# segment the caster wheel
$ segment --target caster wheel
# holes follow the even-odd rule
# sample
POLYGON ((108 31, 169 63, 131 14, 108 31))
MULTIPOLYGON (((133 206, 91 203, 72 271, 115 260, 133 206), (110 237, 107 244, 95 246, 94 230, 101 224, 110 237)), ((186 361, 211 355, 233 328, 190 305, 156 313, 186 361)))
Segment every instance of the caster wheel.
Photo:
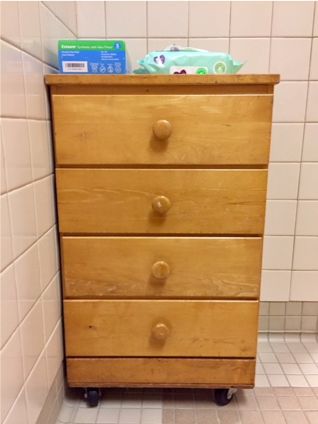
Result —
POLYGON ((94 407, 98 406, 100 396, 98 388, 87 388, 86 391, 86 397, 88 401, 90 407, 94 407))
POLYGON ((214 392, 215 401, 217 405, 222 406, 224 406, 230 403, 236 390, 235 391, 232 389, 216 389, 214 392))

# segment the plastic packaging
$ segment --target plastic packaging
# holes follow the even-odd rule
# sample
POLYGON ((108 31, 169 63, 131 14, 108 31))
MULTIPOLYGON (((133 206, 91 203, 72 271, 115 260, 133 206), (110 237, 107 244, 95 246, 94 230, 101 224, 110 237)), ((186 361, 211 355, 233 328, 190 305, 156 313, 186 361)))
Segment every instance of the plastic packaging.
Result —
POLYGON ((201 50, 188 47, 184 48, 173 45, 162 51, 157 51, 149 53, 143 60, 137 61, 141 67, 133 72, 136 74, 234 74, 240 70, 245 63, 234 61, 230 55, 226 53, 210 52, 205 50, 201 50))

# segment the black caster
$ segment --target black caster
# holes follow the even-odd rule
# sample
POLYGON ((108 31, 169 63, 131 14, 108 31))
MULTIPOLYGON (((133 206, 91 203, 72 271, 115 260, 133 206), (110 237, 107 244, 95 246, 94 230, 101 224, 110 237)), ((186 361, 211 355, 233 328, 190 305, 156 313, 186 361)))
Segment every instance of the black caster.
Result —
POLYGON ((88 388, 87 387, 85 396, 87 399, 90 407, 94 407, 98 406, 99 401, 100 397, 100 392, 98 388, 88 388))
POLYGON ((236 390, 237 389, 216 389, 214 392, 214 396, 216 404, 220 406, 224 406, 230 403, 236 390))

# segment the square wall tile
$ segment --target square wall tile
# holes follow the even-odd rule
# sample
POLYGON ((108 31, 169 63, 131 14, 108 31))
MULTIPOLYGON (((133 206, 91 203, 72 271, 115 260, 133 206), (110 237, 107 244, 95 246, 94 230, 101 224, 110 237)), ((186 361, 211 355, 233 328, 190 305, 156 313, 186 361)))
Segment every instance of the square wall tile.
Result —
POLYGON ((61 314, 61 303, 59 286, 60 284, 60 280, 59 275, 56 275, 46 289, 42 296, 43 319, 44 325, 45 342, 47 342, 51 336, 53 331, 57 324, 60 318, 61 314))
POLYGON ((106 36, 105 27, 105 17, 104 2, 100 1, 90 2, 92 1, 81 1, 77 3, 77 31, 78 29, 77 37, 86 37, 91 38, 100 37, 104 38, 106 36))
POLYGON ((181 38, 183 39, 177 38, 173 38, 169 39, 165 38, 148 38, 148 52, 159 51, 164 50, 169 46, 173 44, 178 45, 176 46, 187 47, 188 45, 188 39, 186 38, 181 38))
POLYGON ((318 124, 312 123, 307 123, 305 126, 304 141, 303 145, 302 160, 306 162, 310 162, 314 161, 318 162, 318 124))
POLYGON ((294 235, 295 227, 296 213, 297 201, 291 201, 269 200, 266 205, 265 233, 265 235, 294 235))
POLYGON ((35 202, 37 221, 38 237, 40 237, 52 227, 56 223, 55 210, 54 188, 53 185, 53 176, 49 176, 43 179, 42 179, 34 184, 34 188, 35 202))
POLYGON ((68 1, 56 1, 55 10, 55 14, 62 22, 65 26, 68 26, 68 22, 69 18, 68 15, 69 11, 68 6, 68 1))
POLYGON ((17 294, 15 276, 14 265, 10 265, 1 275, 1 349, 12 335, 18 326, 19 322, 17 294))
MULTIPOLYGON (((303 309, 303 315, 306 316, 314 316, 318 317, 318 302, 304 302, 303 309)), ((317 350, 318 352, 318 349, 317 350)))
MULTIPOLYGON (((242 68, 239 72, 243 74, 250 73, 268 73, 269 62, 270 48, 270 38, 231 38, 230 47, 230 53, 234 60, 242 62, 246 62, 242 68)), ((235 5, 235 2, 231 3, 235 5)))
POLYGON ((318 271, 318 237, 301 237, 299 236, 295 238, 294 254, 293 267, 294 270, 304 270, 309 271, 311 270, 318 271))
POLYGON ((318 80, 318 38, 313 38, 312 41, 312 51, 311 56, 310 75, 310 80, 318 80))
POLYGON ((304 128, 304 124, 296 124, 290 123, 286 124, 282 123, 274 123, 272 126, 271 144, 270 155, 270 162, 299 162, 301 159, 302 143, 304 128))
POLYGON ((269 307, 270 303, 268 302, 261 301, 260 304, 260 308, 259 312, 260 316, 268 316, 269 314, 269 307))
POLYGON ((4 158, 6 166, 6 175, 7 187, 9 191, 27 184, 31 182, 32 180, 31 159, 29 138, 27 121, 22 119, 1 119, 2 127, 4 158))
POLYGON ((12 407, 8 415, 4 424, 16 424, 20 423, 29 424, 27 413, 26 397, 25 393, 25 389, 23 389, 19 394, 19 395, 12 407))
POLYGON ((33 1, 18 1, 21 35, 21 44, 22 50, 27 52, 41 60, 42 58, 41 36, 40 21, 39 2, 33 1))
POLYGON ((229 38, 190 38, 189 41, 189 46, 195 48, 211 51, 216 52, 222 52, 229 53, 229 38))
POLYGON ((288 301, 289 299, 291 271, 269 271, 265 270, 262 272, 261 295, 261 301, 288 301))
POLYGON ((296 230, 296 235, 318 236, 318 201, 298 201, 297 219, 296 230))
POLYGON ((58 248, 57 241, 56 228, 53 228, 48 232, 40 239, 38 243, 39 255, 40 267, 41 287, 43 292, 48 285, 56 274, 58 270, 58 248))
POLYGON ((32 166, 33 179, 36 180, 47 176, 53 172, 53 166, 52 149, 50 145, 51 142, 49 130, 50 132, 51 130, 48 125, 47 121, 32 120, 28 120, 28 124, 30 145, 31 154, 32 166))
POLYGON ((286 1, 282 2, 276 0, 273 4, 273 12, 272 35, 274 37, 286 36, 297 37, 310 37, 312 33, 314 6, 314 1, 286 1))
MULTIPOLYGON (((316 316, 304 316, 302 317, 301 326, 301 330, 304 331, 317 331, 317 321, 318 317, 316 316)), ((308 373, 309 374, 318 374, 318 369, 316 373, 312 372, 308 373)))
POLYGON ((126 46, 130 56, 132 67, 133 70, 137 69, 141 66, 137 63, 137 61, 142 59, 146 56, 147 52, 147 43, 146 39, 126 39, 126 46))
POLYGON ((107 37, 117 37, 120 39, 126 37, 132 37, 136 38, 141 37, 146 37, 146 1, 123 1, 119 2, 115 1, 105 1, 106 13, 106 31, 107 37))
POLYGON ((304 200, 318 200, 318 163, 302 163, 301 168, 300 180, 299 193, 299 199, 304 200))
POLYGON ((229 37, 230 12, 230 6, 231 2, 227 1, 189 1, 189 37, 229 37))
POLYGON ((310 122, 318 122, 318 106, 317 108, 318 100, 318 82, 310 82, 309 84, 308 97, 308 101, 306 115, 306 120, 310 122))
POLYGON ((276 122, 293 122, 293 123, 305 121, 305 117, 307 93, 308 82, 282 82, 275 86, 274 108, 273 111, 273 121, 276 122))
POLYGON ((285 321, 285 330, 288 331, 297 331, 299 332, 301 328, 301 316, 286 316, 285 321))
POLYGON ((188 2, 184 1, 171 1, 167 2, 157 1, 150 1, 148 4, 148 17, 147 21, 148 25, 148 37, 188 37, 188 2))
MULTIPOLYGON (((9 44, 1 40, 0 39, 1 53, 1 114, 5 117, 9 117, 26 118, 26 110, 25 87, 23 74, 22 57, 22 52, 9 44)), ((4 2, 7 4, 18 3, 16 2, 4 2)))
POLYGON ((16 400, 17 396, 21 389, 24 382, 22 358, 22 352, 20 338, 20 332, 18 328, 1 351, 1 386, 6 390, 2 390, 1 399, 1 422, 3 422, 13 404, 16 400))
POLYGON ((269 313, 272 316, 285 316, 286 308, 286 303, 284 302, 272 302, 271 304, 270 302, 269 313))
POLYGON ((12 236, 10 218, 9 208, 8 201, 8 195, 2 195, 1 198, 1 270, 5 269, 13 260, 12 236))
POLYGON ((28 417, 30 423, 36 423, 36 421, 39 416, 45 402, 48 392, 48 387, 47 372, 45 352, 44 351, 39 358, 30 375, 26 383, 26 396, 28 408, 28 417))
POLYGON ((48 387, 50 388, 54 382, 59 369, 63 360, 63 348, 62 329, 62 325, 60 321, 52 333, 50 338, 47 343, 46 348, 47 367, 48 383, 48 387))
POLYGON ((73 34, 76 35, 77 35, 77 16, 76 1, 68 1, 68 16, 69 18, 68 23, 68 27, 73 34))
POLYGON ((42 305, 40 299, 32 309, 27 316, 20 326, 24 368, 24 375, 26 380, 30 372, 37 361, 44 347, 44 337, 43 322, 42 305))
POLYGON ((6 1, 1 3, 1 38, 15 45, 20 48, 21 46, 21 40, 19 20, 19 10, 17 1, 6 1))
POLYGON ((271 28, 272 6, 272 2, 262 1, 254 2, 240 1, 238 2, 232 2, 231 7, 231 22, 230 33, 231 37, 263 37, 270 36, 271 28))
POLYGON ((315 9, 314 24, 313 35, 314 37, 318 37, 318 15, 317 4, 317 0, 315 3, 315 9))
POLYGON ((41 295, 40 274, 38 249, 38 245, 36 243, 15 261, 15 269, 17 290, 19 307, 19 312, 20 322, 22 321, 32 308, 41 295))
POLYGON ((277 73, 281 75, 281 80, 308 80, 311 48, 311 38, 273 38, 271 44, 270 66, 269 71, 271 73, 277 73))
POLYGON ((318 271, 293 271, 292 274, 291 285, 291 289, 290 300, 303 301, 318 301, 318 271))
POLYGON ((8 194, 9 198, 9 204, 13 242, 13 249, 14 257, 16 258, 29 248, 37 239, 35 209, 34 194, 32 185, 27 185, 8 194), (22 210, 24 214, 20 214, 22 210))
POLYGON ((291 270, 293 247, 293 237, 265 236, 264 240, 263 259, 263 269, 268 270, 291 270))
POLYGON ((297 198, 299 179, 300 163, 273 163, 269 165, 268 181, 267 198, 270 200, 292 200, 297 198))
POLYGON ((42 62, 23 52, 23 63, 25 84, 26 94, 26 98, 27 114, 28 118, 37 119, 46 119, 45 95, 44 93, 46 89, 45 83, 44 81, 43 64, 42 62))
POLYGON ((286 315, 289 316, 301 316, 302 314, 302 302, 288 302, 286 305, 286 315))

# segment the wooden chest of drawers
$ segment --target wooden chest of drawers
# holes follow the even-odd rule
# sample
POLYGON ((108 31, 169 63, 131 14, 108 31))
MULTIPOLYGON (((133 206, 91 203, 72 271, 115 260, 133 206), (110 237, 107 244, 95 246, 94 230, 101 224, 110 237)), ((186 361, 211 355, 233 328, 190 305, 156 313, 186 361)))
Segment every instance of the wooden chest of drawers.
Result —
POLYGON ((127 386, 193 387, 254 387, 262 252, 273 97, 273 87, 279 80, 278 75, 204 76, 69 76, 54 75, 45 78, 51 89, 54 130, 58 210, 63 280, 65 341, 68 382, 70 386, 88 387, 127 386))

